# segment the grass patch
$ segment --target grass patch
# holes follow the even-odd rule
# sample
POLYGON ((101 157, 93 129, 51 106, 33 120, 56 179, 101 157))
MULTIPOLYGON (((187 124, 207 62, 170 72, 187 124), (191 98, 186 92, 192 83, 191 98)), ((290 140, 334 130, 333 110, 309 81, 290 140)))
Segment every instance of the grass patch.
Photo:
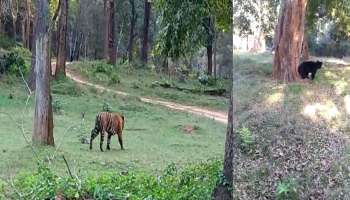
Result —
MULTIPOLYGON (((55 107, 58 111, 54 113, 54 133, 56 148, 37 148, 40 160, 45 160, 51 164, 50 169, 57 175, 67 174, 61 156, 65 155, 72 168, 85 174, 98 174, 103 171, 110 172, 115 172, 132 169, 136 171, 158 172, 172 162, 180 166, 190 163, 205 160, 211 157, 221 156, 224 149, 225 131, 225 126, 211 120, 142 103, 137 98, 117 96, 106 92, 102 93, 92 93, 88 88, 77 86, 69 80, 60 80, 53 83, 53 100, 59 101, 55 107), (112 138, 111 146, 112 150, 101 153, 98 147, 99 137, 94 140, 93 151, 89 151, 88 144, 82 144, 83 139, 89 139, 91 130, 94 125, 96 113, 102 110, 106 101, 114 111, 122 112, 126 119, 124 135, 125 151, 121 151, 116 136, 112 138), (200 134, 187 135, 177 128, 178 124, 189 124, 200 128, 200 134), (182 148, 178 148, 173 144, 183 144, 182 148), (81 118, 84 112, 84 119, 81 118)), ((0 164, 0 178, 6 180, 10 177, 21 172, 31 171, 36 168, 36 161, 29 147, 22 136, 20 129, 16 126, 16 122, 24 122, 25 135, 30 141, 33 123, 34 105, 33 96, 29 102, 29 107, 24 111, 24 106, 26 98, 25 87, 18 84, 9 85, 0 81, 0 138, 0 152, 2 160, 0 164), (13 119, 9 118, 8 113, 13 119), (23 119, 21 116, 23 111, 23 119)))

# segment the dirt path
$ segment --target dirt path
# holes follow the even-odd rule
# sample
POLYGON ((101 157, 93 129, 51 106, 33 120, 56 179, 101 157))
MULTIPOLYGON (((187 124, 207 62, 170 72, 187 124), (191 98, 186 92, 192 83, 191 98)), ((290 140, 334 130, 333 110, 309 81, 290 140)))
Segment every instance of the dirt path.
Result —
MULTIPOLYGON (((139 97, 142 102, 163 106, 171 109, 174 110, 190 113, 200 116, 206 117, 225 124, 227 123, 227 114, 224 112, 209 110, 207 109, 194 106, 189 106, 176 103, 172 102, 143 97, 139 97)), ((103 91, 107 91, 113 93, 124 96, 127 96, 131 94, 120 91, 110 89, 103 86, 86 81, 85 79, 78 74, 66 68, 66 72, 67 76, 73 80, 78 83, 96 88, 103 91)))

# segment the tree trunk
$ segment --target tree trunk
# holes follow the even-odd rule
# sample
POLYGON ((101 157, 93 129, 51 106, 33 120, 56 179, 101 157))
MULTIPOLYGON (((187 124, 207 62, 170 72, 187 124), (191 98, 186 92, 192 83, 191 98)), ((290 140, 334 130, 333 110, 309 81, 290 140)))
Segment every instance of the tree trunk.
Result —
POLYGON ((34 17, 34 23, 32 23, 31 28, 31 33, 30 44, 32 51, 31 50, 32 55, 31 60, 31 68, 28 79, 28 83, 31 90, 34 91, 36 87, 36 74, 35 70, 36 58, 36 49, 35 45, 36 41, 35 42, 36 36, 36 32, 37 14, 35 14, 34 17))
POLYGON ((66 76, 66 46, 67 28, 68 8, 68 0, 61 0, 58 2, 62 5, 60 5, 58 28, 58 49, 57 60, 55 76, 58 77, 62 75, 66 76))
POLYGON ((129 63, 131 63, 133 59, 133 47, 134 39, 135 35, 134 30, 137 18, 136 10, 135 8, 135 4, 134 0, 129 0, 131 7, 131 18, 130 33, 129 37, 128 52, 128 57, 129 63))
POLYGON ((304 36, 305 14, 307 0, 285 0, 282 5, 278 24, 276 28, 275 43, 275 52, 273 68, 273 76, 275 79, 282 80, 286 82, 294 81, 299 79, 299 75, 297 70, 300 60, 303 40, 304 36))
POLYGON ((149 0, 145 0, 144 3, 144 24, 143 29, 142 44, 141 53, 141 57, 143 64, 147 64, 148 60, 148 40, 149 26, 151 7, 151 2, 150 4, 149 0))
POLYGON ((116 62, 116 53, 115 34, 115 22, 114 24, 115 13, 114 0, 104 0, 105 22, 105 37, 104 50, 105 58, 109 64, 113 64, 113 66, 116 62))
POLYGON ((228 114, 228 122, 226 136, 225 146, 224 163, 223 172, 224 180, 218 182, 213 192, 213 199, 218 200, 233 200, 233 195, 232 191, 233 187, 234 162, 234 152, 237 148, 235 144, 236 144, 236 135, 234 130, 237 126, 237 118, 235 117, 236 107, 237 107, 236 102, 234 99, 238 96, 236 91, 234 90, 233 81, 235 71, 235 67, 233 64, 232 71, 232 85, 229 105, 228 114))
POLYGON ((35 103, 34 126, 32 140, 34 144, 49 145, 54 145, 53 128, 53 119, 51 99, 50 88, 50 75, 49 50, 49 29, 48 31, 49 23, 49 4, 48 0, 37 0, 37 15, 38 15, 36 27, 36 34, 35 45, 36 51, 35 66, 36 82, 35 103))
POLYGON ((219 183, 217 185, 215 189, 214 190, 213 196, 215 200, 231 200, 233 199, 232 195, 233 179, 234 167, 233 169, 234 155, 234 150, 237 149, 235 145, 236 137, 234 131, 235 126, 236 128, 236 123, 237 121, 234 116, 234 112, 236 108, 235 102, 234 99, 233 90, 232 88, 228 113, 228 123, 226 136, 225 149, 224 161, 223 174, 225 179, 219 183))
POLYGON ((22 22, 22 43, 24 48, 30 49, 30 44, 31 26, 31 0, 26 0, 24 3, 24 12, 22 22))
POLYGON ((211 45, 209 45, 205 48, 207 48, 207 73, 210 77, 212 75, 213 71, 213 46, 211 45))
POLYGON ((306 34, 304 34, 304 37, 302 45, 302 54, 301 52, 302 56, 301 61, 305 61, 309 59, 309 53, 308 42, 306 34))

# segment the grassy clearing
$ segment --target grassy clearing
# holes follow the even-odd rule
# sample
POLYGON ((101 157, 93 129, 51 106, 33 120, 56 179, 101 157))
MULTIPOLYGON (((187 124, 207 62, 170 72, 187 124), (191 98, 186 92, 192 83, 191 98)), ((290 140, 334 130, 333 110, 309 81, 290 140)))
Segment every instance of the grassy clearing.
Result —
MULTIPOLYGON (((71 81, 62 80, 54 83, 53 88, 54 93, 53 100, 59 103, 60 114, 54 114, 54 129, 56 148, 38 148, 39 159, 45 159, 56 174, 65 174, 66 170, 61 155, 65 155, 74 171, 86 174, 108 171, 114 172, 124 170, 133 169, 137 171, 150 171, 155 172, 172 162, 181 165, 211 158, 221 156, 224 148, 225 126, 210 120, 142 103, 138 99, 131 97, 122 97, 105 93, 99 93, 92 89, 74 85, 71 81), (88 151, 88 144, 82 144, 81 140, 90 137, 90 132, 93 127, 96 113, 102 109, 104 103, 108 103, 112 110, 122 112, 126 118, 126 129, 145 129, 140 131, 124 131, 125 151, 121 151, 116 138, 112 138, 111 151, 101 153, 98 147, 99 137, 94 140, 94 150, 88 151), (183 129, 187 124, 198 128, 189 135, 183 129), (81 112, 85 112, 85 120, 81 118, 81 112)), ((16 82, 4 77, 0 84, 0 137, 0 151, 2 162, 0 162, 0 177, 5 180, 22 171, 29 171, 36 168, 36 160, 21 134, 20 129, 16 127, 16 122, 24 121, 25 135, 31 141, 33 109, 33 97, 29 102, 29 107, 25 110, 23 120, 21 117, 26 98, 24 89, 21 84, 10 85, 6 82, 16 82), (10 114, 14 121, 4 113, 10 114)))
POLYGON ((86 78, 94 82, 108 87, 140 96, 152 97, 164 99, 189 105, 193 105, 218 109, 218 110, 227 111, 227 97, 219 97, 200 94, 196 94, 189 92, 179 91, 175 89, 168 89, 160 87, 154 87, 154 82, 164 82, 171 83, 180 87, 191 88, 200 91, 205 89, 228 88, 229 84, 227 84, 228 80, 218 80, 215 86, 204 86, 194 77, 184 79, 186 80, 181 81, 174 77, 170 77, 167 75, 161 75, 151 68, 146 68, 136 69, 127 65, 119 65, 115 67, 106 64, 102 61, 87 61, 83 62, 75 62, 70 65, 70 69, 82 75, 86 78))

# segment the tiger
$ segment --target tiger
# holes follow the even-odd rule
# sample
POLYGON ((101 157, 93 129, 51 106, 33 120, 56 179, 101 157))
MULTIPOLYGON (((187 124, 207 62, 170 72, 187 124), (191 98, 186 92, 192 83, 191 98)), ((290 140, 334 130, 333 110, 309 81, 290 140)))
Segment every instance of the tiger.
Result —
POLYGON ((124 150, 123 144, 122 133, 124 126, 125 120, 123 115, 118 113, 105 112, 101 112, 97 114, 95 122, 95 126, 92 130, 91 132, 90 145, 90 151, 92 148, 92 144, 93 140, 97 137, 99 133, 101 134, 100 143, 100 149, 103 153, 103 144, 105 132, 109 133, 108 134, 107 143, 107 150, 110 150, 110 145, 111 137, 116 134, 118 135, 118 140, 122 150, 124 150))

